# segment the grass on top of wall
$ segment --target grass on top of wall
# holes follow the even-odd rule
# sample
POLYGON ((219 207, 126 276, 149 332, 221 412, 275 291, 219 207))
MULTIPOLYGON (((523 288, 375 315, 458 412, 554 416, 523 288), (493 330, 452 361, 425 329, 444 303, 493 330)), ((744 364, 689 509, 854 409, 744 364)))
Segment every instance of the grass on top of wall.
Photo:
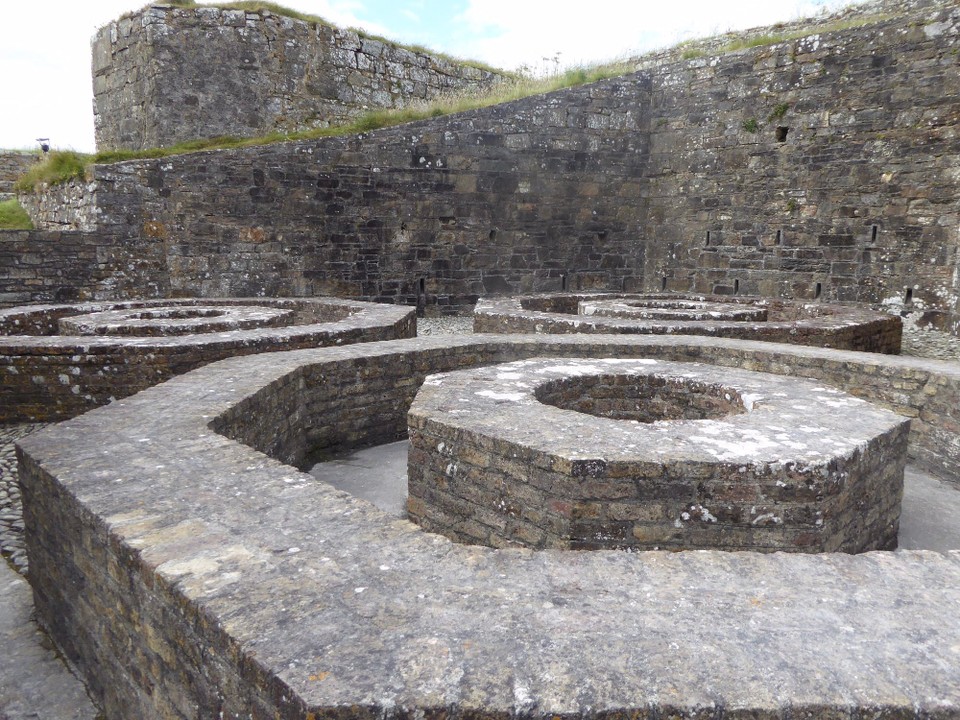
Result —
POLYGON ((30 230, 34 229, 33 223, 28 215, 15 198, 12 198, 4 201, 0 201, 0 230, 30 230))
POLYGON ((351 122, 340 125, 285 133, 277 132, 250 138, 225 136, 187 141, 166 147, 140 150, 108 150, 89 155, 72 151, 50 151, 45 160, 32 168, 17 181, 16 188, 22 192, 32 192, 43 184, 54 185, 74 179, 85 179, 89 166, 139 159, 154 159, 194 152, 265 145, 274 143, 346 135, 352 135, 429 118, 447 115, 509 102, 527 97, 622 75, 633 70, 627 63, 613 63, 589 68, 575 68, 557 76, 541 79, 524 79, 500 83, 483 96, 461 93, 449 95, 435 101, 399 109, 386 109, 370 111, 351 122))
MULTIPOLYGON (((223 2, 212 2, 200 4, 194 0, 168 0, 168 4, 181 8, 196 8, 209 7, 230 10, 240 10, 259 13, 267 12, 313 24, 318 24, 334 28, 338 26, 322 17, 288 8, 277 3, 263 0, 231 0, 223 2)), ((396 42, 385 37, 369 33, 361 28, 348 28, 363 38, 375 40, 413 52, 442 58, 450 62, 505 76, 512 77, 515 73, 496 68, 485 63, 476 60, 460 58, 416 44, 407 44, 396 42)), ((127 13, 127 17, 134 13, 127 13)))

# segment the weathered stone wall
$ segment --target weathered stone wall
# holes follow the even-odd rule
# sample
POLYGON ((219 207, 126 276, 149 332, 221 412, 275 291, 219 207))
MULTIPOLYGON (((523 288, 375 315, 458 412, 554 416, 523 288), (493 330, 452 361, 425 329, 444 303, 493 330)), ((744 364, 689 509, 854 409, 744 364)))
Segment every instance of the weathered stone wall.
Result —
MULTIPOLYGON (((960 10, 955 3, 908 3, 906 15, 879 15, 879 22, 731 53, 648 64, 655 82, 644 228, 652 241, 647 246, 646 288, 732 293, 735 282, 744 294, 862 301, 918 311, 958 312, 960 225, 960 59, 956 51, 960 29, 960 10)), ((900 3, 887 3, 877 9, 895 10, 900 3)))
POLYGON ((40 193, 22 192, 18 194, 18 201, 34 222, 35 227, 50 231, 76 231, 95 232, 98 226, 97 219, 99 211, 96 198, 97 188, 96 184, 74 179, 58 185, 44 187, 40 193))
POLYGON ((169 286, 162 247, 154 238, 122 238, 103 232, 35 231, 0 231, 0 308, 29 303, 67 302, 122 297, 162 297, 167 295, 169 286))
POLYGON ((628 289, 640 283, 644 247, 636 221, 646 148, 646 77, 634 76, 468 113, 385 129, 368 134, 99 166, 93 170, 101 227, 117 234, 155 238, 165 249, 173 294, 196 296, 228 296, 333 294, 380 301, 441 306, 444 310, 469 309, 480 295, 558 289, 565 282, 576 288, 628 289))
POLYGON ((14 184, 30 167, 40 160, 40 155, 36 153, 20 152, 0 152, 0 201, 15 194, 14 184))
POLYGON ((188 8, 154 5, 102 27, 93 40, 93 71, 97 146, 102 149, 162 147, 188 140, 226 135, 248 136, 341 123, 374 108, 400 108, 450 92, 478 92, 504 78, 493 72, 323 24, 300 21, 266 11, 252 12, 205 7, 188 8))
POLYGON ((930 321, 955 331, 960 323, 960 135, 959 8, 953 3, 908 4, 901 15, 877 15, 870 24, 720 55, 670 60, 625 77, 494 107, 355 136, 102 166, 93 173, 101 228, 162 243, 172 291, 197 296, 335 294, 464 310, 480 295, 562 289, 676 290, 867 302, 927 314, 930 321))

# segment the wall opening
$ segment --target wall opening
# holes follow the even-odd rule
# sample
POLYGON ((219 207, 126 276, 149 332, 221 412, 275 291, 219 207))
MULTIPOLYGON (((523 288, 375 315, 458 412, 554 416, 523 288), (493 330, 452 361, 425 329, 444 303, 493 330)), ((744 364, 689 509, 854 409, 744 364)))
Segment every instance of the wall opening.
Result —
POLYGON ((877 240, 879 231, 879 226, 875 224, 871 226, 871 241, 874 242, 877 240))
POLYGON ((406 232, 407 230, 407 224, 402 222, 400 226, 400 231, 402 232, 406 232))
POLYGON ((822 283, 818 282, 815 285, 814 297, 817 299, 821 297, 822 291, 822 283))
POLYGON ((661 279, 661 291, 665 291, 667 287, 667 278, 668 277, 664 276, 661 279))
POLYGON ((425 312, 426 300, 426 279, 422 277, 418 279, 417 288, 417 313, 418 317, 423 317, 425 312))
POLYGON ((776 230, 775 244, 778 245, 782 244, 783 236, 783 230, 781 229, 776 230))
POLYGON ((497 233, 496 229, 491 229, 489 232, 488 237, 490 241, 494 241, 496 239, 497 233))
POLYGON ((734 294, 739 294, 740 284, 740 283, 739 279, 735 279, 734 282, 734 294))
POLYGON ((561 288, 562 291, 568 291, 568 277, 566 273, 560 274, 561 288))
POLYGON ((608 235, 608 231, 604 230, 599 232, 598 231, 597 236, 598 240, 602 241, 606 239, 608 235))
POLYGON ((776 141, 782 143, 786 142, 788 133, 789 131, 789 127, 783 126, 777 126, 775 132, 776 141))
POLYGON ((705 241, 705 246, 710 246, 711 242, 712 235, 710 230, 706 230, 705 241))
POLYGON ((905 292, 904 300, 904 304, 908 305, 912 304, 913 300, 913 288, 907 288, 905 292))

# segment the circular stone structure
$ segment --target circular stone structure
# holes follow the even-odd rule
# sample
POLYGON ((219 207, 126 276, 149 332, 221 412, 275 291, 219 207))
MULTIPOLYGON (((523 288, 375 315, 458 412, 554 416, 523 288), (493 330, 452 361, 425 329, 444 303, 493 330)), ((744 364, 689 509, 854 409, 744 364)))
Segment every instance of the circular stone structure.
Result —
POLYGON ((479 299, 474 311, 474 332, 558 334, 579 333, 619 334, 698 335, 778 342, 892 354, 899 354, 902 334, 901 318, 861 306, 796 302, 766 298, 670 293, 631 294, 615 293, 552 293, 479 299))
POLYGON ((61 318, 58 323, 60 335, 122 335, 145 336, 184 335, 199 333, 221 332, 266 327, 280 327, 294 324, 297 312, 291 308, 276 308, 252 305, 248 306, 214 306, 196 305, 191 307, 173 306, 163 306, 146 309, 130 309, 102 311, 61 318))
POLYGON ((646 359, 574 359, 546 358, 427 377, 409 412, 408 516, 425 529, 468 544, 573 549, 713 549, 853 553, 896 547, 910 420, 819 383, 738 369, 646 359))
POLYGON ((61 420, 133 393, 214 360, 237 355, 410 337, 416 336, 416 313, 414 308, 329 298, 186 298, 178 299, 23 306, 0 311, 0 422, 61 420))

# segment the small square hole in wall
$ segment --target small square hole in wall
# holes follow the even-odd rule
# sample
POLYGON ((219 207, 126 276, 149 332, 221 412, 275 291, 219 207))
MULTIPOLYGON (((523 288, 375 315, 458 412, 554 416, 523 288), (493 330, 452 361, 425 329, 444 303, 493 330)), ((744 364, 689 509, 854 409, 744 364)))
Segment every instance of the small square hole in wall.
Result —
POLYGON ((777 126, 775 132, 775 137, 777 141, 782 143, 786 142, 788 133, 790 128, 785 126, 777 126))

